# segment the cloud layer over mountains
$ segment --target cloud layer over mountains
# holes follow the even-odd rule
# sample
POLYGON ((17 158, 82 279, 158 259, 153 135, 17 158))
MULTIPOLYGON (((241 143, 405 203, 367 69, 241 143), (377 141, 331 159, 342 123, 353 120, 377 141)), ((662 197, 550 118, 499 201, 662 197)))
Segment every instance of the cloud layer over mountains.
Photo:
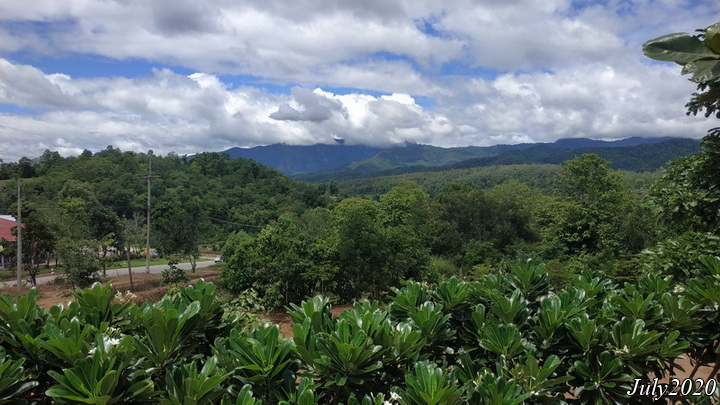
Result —
POLYGON ((720 6, 716 1, 502 1, 263 1, 142 1, 64 2, 38 0, 20 3, 0 2, 0 159, 39 156, 45 148, 75 155, 84 149, 99 150, 111 144, 124 150, 186 153, 283 142, 291 144, 331 143, 339 137, 351 144, 390 145, 408 141, 444 146, 483 145, 554 140, 567 137, 616 138, 635 136, 684 136, 698 138, 713 124, 701 117, 685 117, 684 105, 695 86, 679 75, 679 67, 647 60, 641 53, 641 42, 666 33, 694 30, 717 22, 720 6))

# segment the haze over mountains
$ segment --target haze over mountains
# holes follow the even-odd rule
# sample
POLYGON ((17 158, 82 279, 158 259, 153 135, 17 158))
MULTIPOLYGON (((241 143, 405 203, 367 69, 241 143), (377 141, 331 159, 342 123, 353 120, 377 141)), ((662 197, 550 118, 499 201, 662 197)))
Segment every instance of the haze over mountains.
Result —
POLYGON ((552 143, 545 143, 445 148, 409 143, 404 146, 384 149, 358 145, 332 145, 320 144, 308 146, 299 146, 279 144, 249 148, 232 148, 225 151, 231 158, 244 157, 274 168, 286 174, 305 181, 320 181, 339 180, 369 176, 404 173, 428 170, 432 171, 495 165, 548 163, 557 164, 584 153, 594 153, 614 163, 612 168, 639 171, 653 171, 672 159, 697 152, 700 141, 686 138, 647 138, 634 137, 616 141, 603 141, 584 138, 562 139, 552 143))

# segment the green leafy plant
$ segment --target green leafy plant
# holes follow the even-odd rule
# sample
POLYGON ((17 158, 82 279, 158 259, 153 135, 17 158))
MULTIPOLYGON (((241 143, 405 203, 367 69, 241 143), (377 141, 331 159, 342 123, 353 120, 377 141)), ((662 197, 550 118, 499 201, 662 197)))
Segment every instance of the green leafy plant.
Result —
POLYGON ((499 322, 509 324, 514 324, 519 326, 523 326, 528 323, 529 317, 528 303, 520 290, 514 290, 510 296, 499 294, 495 294, 492 303, 489 308, 491 313, 499 322))
POLYGON ((239 405, 262 405, 262 402, 258 399, 254 398, 251 385, 247 384, 242 387, 233 403, 231 401, 228 395, 224 396, 221 402, 222 405, 232 405, 230 404, 239 405))
POLYGON ((0 404, 10 403, 16 400, 33 388, 38 385, 38 381, 33 381, 30 374, 23 368, 24 359, 14 360, 7 356, 4 348, 0 347, 0 404))
POLYGON ((520 264, 510 266, 509 270, 507 274, 508 281, 513 288, 518 290, 532 303, 536 298, 547 293, 550 289, 550 285, 544 264, 529 260, 520 264))
POLYGON ((161 373, 179 357, 184 353, 191 353, 197 343, 191 344, 191 338, 198 332, 197 327, 199 319, 198 314, 200 307, 200 303, 195 301, 187 305, 174 303, 166 298, 153 305, 146 305, 141 309, 134 311, 134 316, 142 319, 144 326, 138 335, 133 335, 133 342, 136 349, 148 362, 154 373, 161 373))
POLYGON ((603 351, 597 356, 591 356, 584 360, 575 361, 571 369, 572 373, 579 378, 579 388, 574 392, 574 396, 583 404, 606 404, 623 403, 627 401, 630 383, 634 378, 625 371, 622 359, 607 351, 603 351))
POLYGON ((151 378, 141 370, 134 370, 130 367, 133 361, 132 341, 129 337, 117 340, 100 333, 97 338, 94 354, 89 357, 85 357, 75 362, 74 367, 63 369, 62 373, 50 369, 47 373, 57 382, 44 393, 59 403, 73 403, 104 404, 127 403, 146 400, 159 394, 154 388, 154 384, 151 378))
POLYGON ((400 404, 407 405, 453 405, 462 403, 462 398, 459 391, 460 386, 455 383, 454 378, 431 362, 425 361, 421 361, 415 365, 413 373, 406 374, 405 379, 406 387, 397 389, 398 398, 397 399, 400 404))
POLYGON ((37 342, 45 351, 43 358, 46 362, 60 369, 73 366, 79 360, 87 356, 91 349, 97 333, 96 328, 90 324, 86 324, 82 327, 79 318, 73 318, 73 320, 63 319, 58 323, 53 321, 46 323, 43 330, 46 337, 37 341, 37 342))
POLYGON ((232 329, 228 337, 216 339, 212 350, 220 366, 229 372, 244 385, 249 384, 261 399, 270 402, 283 399, 283 391, 293 386, 300 363, 293 350, 292 340, 283 338, 277 326, 272 325, 255 329, 248 333, 236 329, 232 329))
POLYGON ((599 349, 606 340, 606 334, 604 328, 598 328, 597 320, 591 320, 586 313, 566 321, 565 325, 570 334, 572 341, 580 350, 575 352, 582 355, 586 355, 599 349))
POLYGON ((409 316, 412 310, 416 310, 424 303, 430 299, 430 293, 424 285, 419 283, 410 281, 401 289, 399 289, 392 287, 391 288, 395 295, 390 297, 391 303, 389 307, 392 318, 399 320, 406 320, 409 316))
POLYGON ((655 60, 675 62, 683 66, 682 74, 691 74, 693 81, 699 82, 710 81, 720 77, 720 23, 712 25, 705 29, 702 36, 691 36, 686 33, 680 33, 668 34, 648 41, 643 44, 643 51, 646 56, 655 60))
POLYGON ((313 381, 307 378, 302 378, 299 383, 296 390, 293 391, 286 394, 287 399, 279 402, 278 405, 317 405, 319 398, 319 396, 315 394, 313 381))
POLYGON ((428 347, 434 348, 438 350, 443 350, 443 345, 447 345, 453 338, 456 332, 449 326, 448 321, 451 317, 451 314, 444 314, 442 305, 436 305, 428 300, 417 308, 412 308, 409 313, 410 323, 413 327, 420 331, 422 335, 426 340, 428 347))
POLYGON ((36 304, 38 293, 37 289, 33 288, 26 293, 14 299, 11 295, 7 294, 0 295, 0 337, 4 347, 12 348, 13 353, 23 356, 26 360, 25 367, 37 370, 41 365, 41 357, 42 349, 39 342, 42 338, 44 324, 49 317, 46 311, 36 304))
POLYGON ((486 369, 477 375, 477 377, 467 386, 469 403, 487 405, 518 405, 523 404, 526 400, 532 396, 532 392, 523 392, 522 388, 516 381, 508 379, 501 375, 497 376, 486 369))
POLYGON ((524 352, 525 348, 528 343, 522 336, 516 325, 512 324, 498 324, 491 322, 487 322, 483 331, 483 337, 480 341, 480 345, 486 350, 504 358, 512 358, 524 352))
POLYGON ((221 373, 217 366, 217 359, 213 356, 204 361, 202 368, 198 372, 198 364, 194 361, 173 367, 166 375, 165 388, 166 393, 158 400, 161 405, 209 405, 218 403, 227 391, 222 385, 225 380, 229 377, 231 373, 221 373))
POLYGON ((541 366, 535 356, 529 355, 524 364, 520 363, 509 372, 522 388, 524 393, 532 393, 534 400, 538 401, 543 400, 548 401, 565 392, 567 388, 564 383, 573 379, 573 376, 566 375, 560 376, 556 375, 556 370, 562 365, 563 359, 551 354, 541 366))
POLYGON ((132 304, 129 302, 120 303, 115 301, 115 293, 110 282, 104 285, 95 282, 90 288, 84 289, 74 293, 73 295, 78 306, 78 314, 82 315, 82 320, 86 323, 92 325, 96 328, 100 329, 104 329, 113 324, 122 320, 122 314, 132 304))
POLYGON ((461 314, 471 306, 471 303, 468 299, 470 292, 469 284, 458 280, 455 276, 440 282, 432 290, 432 296, 435 301, 443 306, 447 312, 455 314, 461 314))
POLYGON ((291 318, 295 324, 303 324, 306 319, 310 319, 310 326, 314 332, 329 332, 333 330, 335 325, 331 311, 329 298, 322 296, 316 296, 311 299, 304 301, 299 305, 291 304, 287 311, 291 318))
POLYGON ((353 329, 347 319, 338 320, 336 331, 318 336, 317 341, 317 355, 309 366, 323 380, 322 388, 331 391, 330 397, 334 399, 347 396, 351 392, 369 388, 363 385, 377 378, 375 372, 383 367, 382 359, 384 355, 383 347, 373 343, 372 339, 362 330, 357 330, 352 333, 353 329))
POLYGON ((169 267, 161 272, 162 278, 161 285, 176 285, 189 282, 189 277, 185 273, 185 271, 179 268, 176 261, 171 261, 168 263, 169 267))

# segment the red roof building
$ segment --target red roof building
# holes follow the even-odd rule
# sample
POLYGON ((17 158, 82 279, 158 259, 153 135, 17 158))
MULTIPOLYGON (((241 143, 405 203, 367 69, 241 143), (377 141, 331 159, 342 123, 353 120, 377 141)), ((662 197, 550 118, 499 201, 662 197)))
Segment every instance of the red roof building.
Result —
POLYGON ((11 233, 12 228, 16 227, 17 223, 13 217, 6 215, 0 215, 0 240, 4 239, 10 242, 16 242, 16 237, 11 233))

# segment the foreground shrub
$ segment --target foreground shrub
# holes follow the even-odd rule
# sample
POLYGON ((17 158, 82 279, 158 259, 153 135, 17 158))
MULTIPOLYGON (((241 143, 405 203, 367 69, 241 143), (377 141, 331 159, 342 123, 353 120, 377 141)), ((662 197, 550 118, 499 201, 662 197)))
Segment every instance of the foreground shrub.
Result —
MULTIPOLYGON (((703 256, 683 280, 651 272, 635 282, 615 285, 600 273, 586 272, 572 279, 569 286, 554 290, 540 264, 530 262, 509 268, 507 273, 486 275, 476 282, 465 282, 452 278, 436 284, 407 283, 402 289, 395 289, 388 306, 378 301, 362 301, 335 317, 328 299, 320 296, 290 306, 294 337, 285 339, 275 325, 253 327, 237 322, 248 317, 234 316, 235 306, 224 305, 218 298, 215 285, 201 281, 190 287, 178 287, 154 305, 114 301, 111 287, 97 285, 77 293, 77 302, 44 310, 36 306, 37 290, 15 299, 6 294, 0 298, 0 340, 13 356, 0 352, 0 401, 28 399, 31 394, 39 402, 73 403, 258 404, 324 404, 367 405, 400 404, 563 404, 568 396, 580 403, 605 404, 644 402, 642 398, 628 398, 628 391, 638 379, 643 385, 674 370, 678 356, 691 352, 698 364, 716 362, 712 375, 717 375, 720 351, 720 257, 703 256)), ((714 403, 715 398, 699 398, 696 403, 714 403)))

